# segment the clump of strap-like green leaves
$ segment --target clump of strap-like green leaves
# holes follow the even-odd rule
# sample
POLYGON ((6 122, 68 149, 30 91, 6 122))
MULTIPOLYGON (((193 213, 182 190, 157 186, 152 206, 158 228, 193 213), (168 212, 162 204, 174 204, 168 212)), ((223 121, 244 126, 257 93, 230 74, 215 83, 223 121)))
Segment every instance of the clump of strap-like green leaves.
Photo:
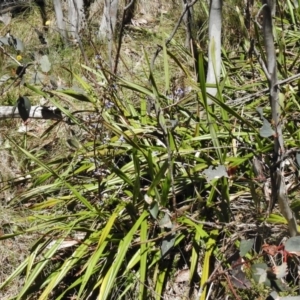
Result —
MULTIPOLYGON (((84 134, 80 137, 74 136, 68 140, 73 150, 49 160, 15 143, 15 147, 32 162, 31 173, 33 185, 12 201, 11 205, 29 204, 32 212, 27 219, 32 225, 23 231, 18 231, 0 237, 4 239, 27 233, 39 233, 40 237, 33 243, 29 255, 0 287, 4 288, 20 274, 25 277, 24 284, 16 299, 23 299, 32 293, 39 299, 64 299, 73 295, 80 299, 120 299, 125 296, 131 299, 159 299, 171 293, 169 284, 179 282, 177 270, 188 270, 185 281, 190 283, 182 296, 205 300, 208 292, 207 283, 216 280, 225 281, 222 276, 212 278, 211 260, 217 259, 227 267, 225 255, 221 250, 220 240, 228 238, 240 228, 234 214, 256 212, 250 216, 258 221, 265 216, 259 212, 268 210, 259 192, 261 182, 255 177, 250 160, 270 154, 274 142, 270 136, 271 124, 268 120, 270 111, 266 99, 250 102, 235 102, 228 98, 238 97, 240 91, 251 93, 267 87, 267 82, 257 60, 246 56, 245 48, 238 49, 239 54, 224 50, 223 71, 216 95, 207 97, 205 78, 205 56, 200 52, 193 73, 185 63, 193 58, 173 41, 169 48, 164 46, 160 57, 163 68, 160 79, 155 76, 146 52, 143 52, 146 84, 122 77, 111 77, 106 71, 83 66, 84 71, 93 75, 93 82, 83 81, 80 75, 72 74, 85 93, 72 90, 51 90, 49 100, 66 115, 71 126, 77 126, 84 134), (79 100, 89 102, 92 109, 87 115, 73 114, 60 104, 64 100, 79 100), (183 97, 177 97, 178 93, 171 89, 171 72, 182 72, 189 86, 183 97), (235 199, 246 199, 247 205, 238 203, 238 211, 234 204, 235 199), (260 79, 253 83, 253 71, 260 79), (259 106, 265 107, 264 111, 256 110, 259 106), (252 200, 247 200, 251 192, 252 200)), ((299 39, 292 29, 282 27, 277 28, 279 52, 280 76, 285 79, 290 76, 299 58, 282 54, 299 39)), ((293 86, 289 85, 284 89, 289 98, 286 104, 286 114, 298 106, 298 95, 293 86)), ((295 146, 299 133, 293 122, 288 122, 286 128, 287 146, 295 146)), ((273 214, 267 221, 277 223, 287 222, 279 215, 273 214)), ((32 86, 26 86, 36 93, 48 97, 48 93, 32 86)), ((263 46, 256 31, 257 46, 263 55, 263 46)), ((245 34, 243 47, 250 47, 250 37, 245 34)), ((299 15, 293 14, 293 21, 298 23, 299 15)), ((299 206, 295 201, 294 210, 299 212, 299 206)), ((282 13, 282 22, 287 17, 282 13)), ((237 15, 242 19, 242 15, 237 11, 237 15)))

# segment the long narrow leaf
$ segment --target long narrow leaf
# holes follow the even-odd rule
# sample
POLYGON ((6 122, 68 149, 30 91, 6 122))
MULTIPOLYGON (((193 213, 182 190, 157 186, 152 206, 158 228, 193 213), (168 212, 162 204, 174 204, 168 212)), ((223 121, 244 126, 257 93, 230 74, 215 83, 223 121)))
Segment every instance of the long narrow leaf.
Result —
POLYGON ((119 245, 118 252, 112 265, 106 274, 105 278, 104 278, 100 288, 100 292, 98 298, 102 300, 108 300, 115 282, 115 279, 123 262, 123 260, 131 243, 132 243, 134 236, 137 230, 140 226, 144 219, 148 216, 148 212, 144 211, 128 233, 119 245))
POLYGON ((100 258, 108 242, 109 241, 106 241, 111 230, 120 211, 120 207, 119 206, 116 210, 108 220, 106 225, 102 231, 101 235, 99 239, 97 247, 93 254, 91 256, 87 263, 87 268, 82 280, 82 285, 81 283, 80 289, 78 293, 78 298, 81 298, 80 297, 84 291, 85 287, 88 282, 89 279, 92 274, 94 269, 100 258))
POLYGON ((206 249, 202 271, 201 281, 200 285, 201 293, 200 300, 205 300, 206 298, 206 294, 207 288, 206 283, 209 277, 210 261, 211 256, 213 252, 215 244, 216 244, 216 239, 218 235, 218 230, 212 230, 210 236, 207 243, 206 244, 206 249))

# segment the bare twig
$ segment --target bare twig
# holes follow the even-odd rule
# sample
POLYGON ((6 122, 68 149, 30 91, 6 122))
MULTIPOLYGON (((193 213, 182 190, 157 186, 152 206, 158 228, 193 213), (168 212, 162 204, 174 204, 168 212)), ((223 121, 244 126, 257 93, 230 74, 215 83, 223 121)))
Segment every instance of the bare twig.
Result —
POLYGON ((228 284, 229 289, 230 289, 234 296, 236 300, 241 300, 241 299, 237 294, 233 286, 229 277, 227 273, 224 274, 226 280, 228 284))
MULTIPOLYGON (((190 8, 188 6, 187 12, 184 16, 184 21, 186 28, 186 36, 185 47, 191 50, 192 50, 193 46, 191 45, 192 35, 192 12, 190 8)), ((183 6, 185 9, 185 6, 189 4, 189 0, 182 0, 183 2, 183 6)))
MULTIPOLYGON (((166 47, 171 41, 175 35, 183 19, 189 8, 190 8, 199 0, 195 0, 190 3, 185 5, 184 9, 178 21, 169 37, 166 39, 165 43, 166 47)), ((157 57, 163 48, 161 45, 158 45, 158 47, 152 59, 151 64, 151 70, 153 70, 155 61, 157 57)))
POLYGON ((6 51, 3 46, 0 46, 0 49, 3 53, 4 54, 7 56, 17 64, 20 66, 22 66, 22 64, 15 58, 6 51))
POLYGON ((131 7, 135 0, 131 0, 131 1, 126 7, 125 5, 124 11, 125 11, 131 7))
POLYGON ((220 229, 221 229, 225 226, 219 225, 213 222, 199 221, 189 216, 187 216, 189 219, 198 224, 199 224, 215 228, 220 229))
POLYGON ((299 152, 299 149, 297 148, 294 148, 290 149, 283 154, 280 159, 271 166, 272 168, 276 168, 276 167, 280 166, 281 163, 290 156, 299 152))
POLYGON ((266 5, 267 4, 263 4, 262 6, 258 11, 255 17, 255 22, 261 30, 262 26, 259 24, 258 20, 258 17, 261 15, 262 11, 266 5))
MULTIPOLYGON (((244 97, 233 100, 227 101, 226 103, 227 105, 236 106, 244 104, 262 96, 266 95, 269 91, 269 88, 265 88, 260 91, 250 95, 248 95, 244 97)), ((277 87, 278 87, 287 83, 293 82, 294 81, 300 78, 300 73, 299 73, 283 80, 277 81, 276 86, 277 87)))
POLYGON ((255 46, 253 46, 253 50, 258 60, 258 61, 262 68, 266 77, 270 82, 271 78, 270 73, 269 73, 266 65, 265 64, 265 63, 261 57, 260 53, 258 51, 255 46))
POLYGON ((147 241, 139 242, 135 242, 131 244, 132 247, 139 246, 142 244, 144 244, 154 242, 162 239, 166 237, 167 236, 171 235, 178 232, 178 230, 182 230, 188 228, 185 226, 181 225, 177 225, 171 230, 167 232, 164 232, 155 238, 146 240, 147 241))
POLYGON ((25 65, 23 65, 16 59, 11 55, 1 46, 0 45, 0 50, 7 56, 17 64, 18 64, 17 71, 17 76, 14 78, 10 78, 13 79, 13 80, 9 86, 4 90, 2 91, 0 95, 2 95, 6 93, 11 87, 15 86, 19 86, 22 82, 23 75, 25 74, 26 70, 29 66, 33 65, 33 63, 29 63, 25 65))
POLYGON ((20 2, 14 5, 8 6, 10 7, 2 8, 0 10, 0 14, 4 14, 8 12, 12 11, 19 8, 28 6, 28 2, 26 1, 22 2, 20 2))
POLYGON ((118 42, 118 46, 116 55, 115 59, 114 68, 114 72, 113 72, 116 76, 117 72, 118 64, 119 60, 122 43, 123 33, 125 25, 125 23, 126 11, 134 4, 135 0, 131 0, 131 2, 124 8, 123 13, 121 25, 118 42))

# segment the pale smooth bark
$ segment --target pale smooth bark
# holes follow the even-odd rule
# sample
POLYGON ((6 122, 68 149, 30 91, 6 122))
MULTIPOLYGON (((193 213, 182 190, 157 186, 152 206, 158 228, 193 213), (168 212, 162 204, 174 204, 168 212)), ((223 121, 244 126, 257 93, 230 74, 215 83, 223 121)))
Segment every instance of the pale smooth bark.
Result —
MULTIPOLYGON (((209 36, 208 59, 208 68, 206 82, 208 84, 216 84, 219 82, 221 70, 221 39, 222 17, 222 0, 211 0, 210 4, 209 25, 209 36)), ((209 95, 216 96, 217 92, 217 87, 208 87, 206 91, 209 95)), ((208 99, 208 104, 213 104, 212 100, 208 99)))
POLYGON ((112 51, 113 47, 113 41, 117 19, 117 16, 119 0, 105 0, 105 4, 102 18, 98 34, 98 38, 101 40, 107 40, 108 44, 108 61, 110 66, 110 70, 113 71, 112 51))
POLYGON ((115 31, 115 28, 117 20, 117 15, 119 0, 105 0, 105 4, 103 14, 101 19, 100 24, 98 35, 98 38, 103 40, 104 39, 111 40, 115 31))
POLYGON ((282 108, 280 107, 279 98, 276 53, 273 34, 273 25, 272 18, 275 14, 276 6, 276 2, 272 0, 262 0, 263 10, 263 32, 267 61, 267 69, 266 74, 269 85, 269 92, 270 104, 272 112, 272 119, 274 123, 275 134, 274 135, 274 149, 272 159, 272 164, 270 168, 271 185, 272 195, 272 203, 270 206, 269 211, 270 213, 276 201, 278 201, 280 211, 287 221, 289 230, 290 236, 295 236, 298 234, 297 223, 295 216, 290 208, 288 195, 284 177, 284 172, 285 162, 282 158, 285 151, 282 129, 282 121, 281 112, 282 108))
POLYGON ((74 39, 78 39, 78 36, 80 32, 84 27, 85 18, 84 9, 84 5, 83 0, 68 0, 68 19, 69 35, 74 39))
POLYGON ((61 0, 53 0, 54 9, 55 11, 56 19, 58 30, 61 36, 62 39, 66 44, 68 40, 68 38, 66 30, 66 25, 64 19, 63 13, 61 0))

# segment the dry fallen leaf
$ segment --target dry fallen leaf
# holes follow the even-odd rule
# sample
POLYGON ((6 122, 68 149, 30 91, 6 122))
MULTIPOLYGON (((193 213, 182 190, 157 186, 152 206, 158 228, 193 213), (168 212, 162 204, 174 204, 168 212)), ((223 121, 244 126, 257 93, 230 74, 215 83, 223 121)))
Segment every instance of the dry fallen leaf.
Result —
POLYGON ((189 269, 185 269, 178 271, 178 272, 176 276, 175 281, 177 283, 189 281, 189 275, 190 277, 189 269))

